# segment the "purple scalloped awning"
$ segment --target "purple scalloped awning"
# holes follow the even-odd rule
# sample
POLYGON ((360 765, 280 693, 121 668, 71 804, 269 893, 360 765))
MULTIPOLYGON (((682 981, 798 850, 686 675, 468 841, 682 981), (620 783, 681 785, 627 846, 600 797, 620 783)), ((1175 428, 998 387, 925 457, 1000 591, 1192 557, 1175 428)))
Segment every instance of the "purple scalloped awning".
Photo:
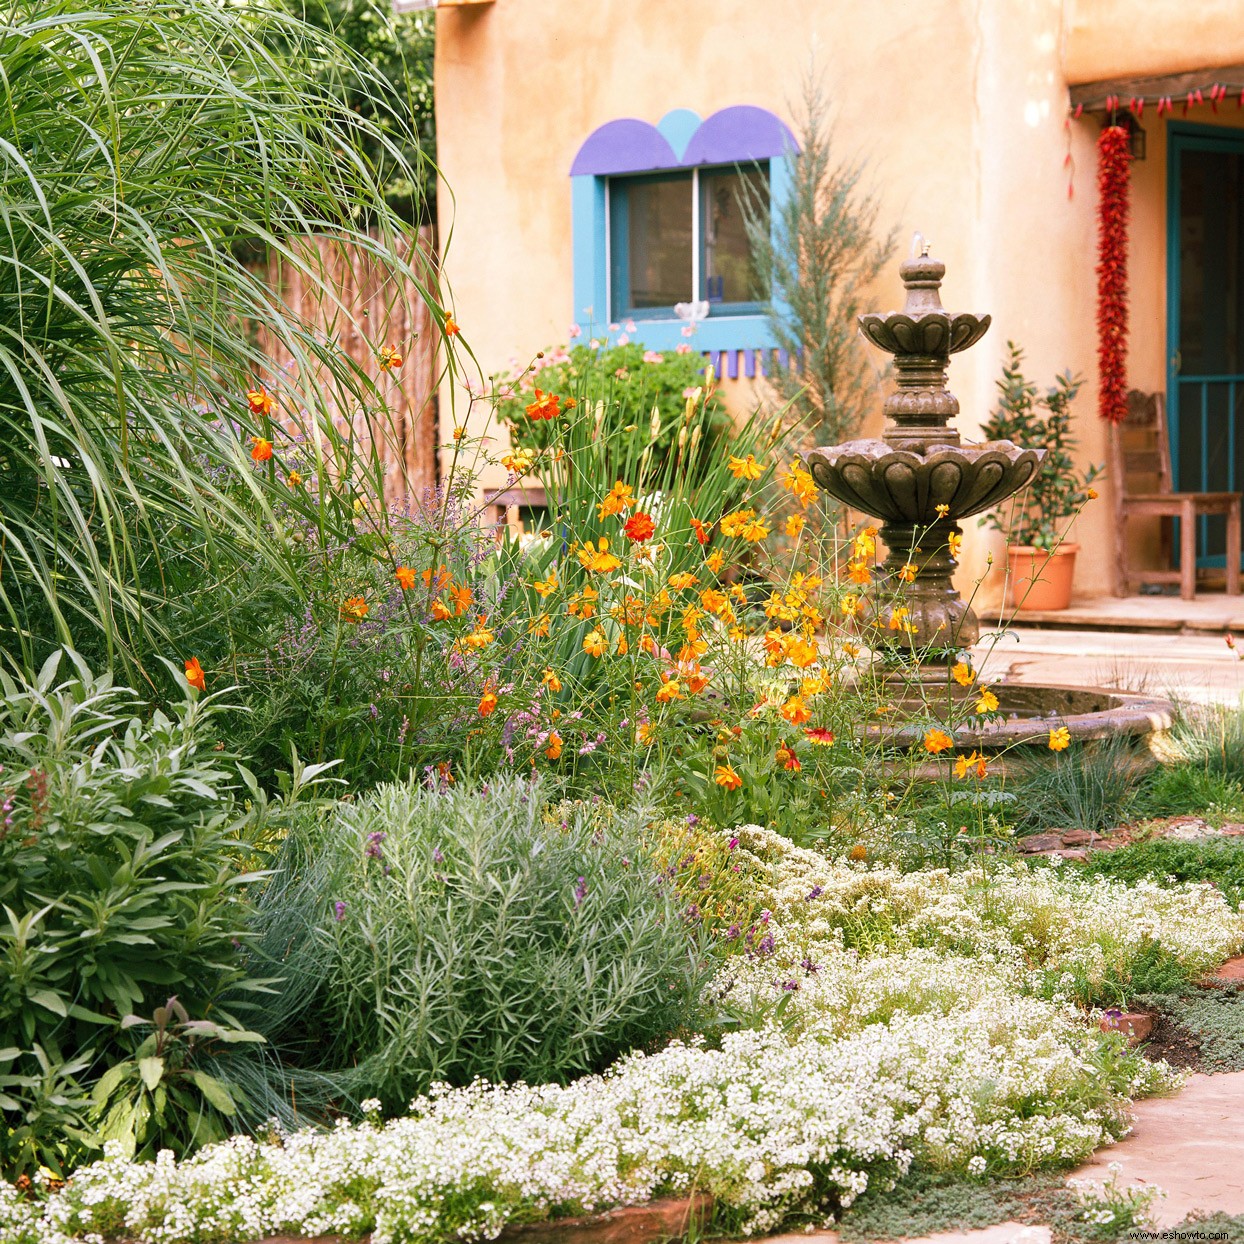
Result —
POLYGON ((680 162, 666 138, 648 122, 630 118, 611 121, 595 130, 579 149, 571 169, 571 175, 605 175, 677 168, 680 162))
POLYGON ((680 159, 655 125, 632 118, 615 120, 598 127, 581 145, 570 170, 572 176, 585 175, 605 176, 713 164, 725 164, 774 158, 800 150, 789 128, 773 113, 752 105, 738 105, 719 110, 700 124, 680 159))

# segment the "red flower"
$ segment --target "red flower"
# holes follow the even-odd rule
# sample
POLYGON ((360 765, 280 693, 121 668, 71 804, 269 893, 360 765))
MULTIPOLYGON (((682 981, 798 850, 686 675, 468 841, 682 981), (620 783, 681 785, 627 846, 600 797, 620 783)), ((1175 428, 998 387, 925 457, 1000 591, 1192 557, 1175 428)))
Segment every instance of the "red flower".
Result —
POLYGON ((186 660, 184 664, 186 682, 192 687, 200 691, 205 691, 206 687, 204 672, 198 659, 193 657, 186 660))
POLYGON ((823 746, 831 746, 835 741, 835 736, 832 730, 825 728, 805 728, 804 734, 812 743, 823 746))
POLYGON ((644 512, 637 512, 628 519, 623 528, 625 535, 634 542, 642 542, 650 539, 655 532, 655 524, 650 515, 644 512))
POLYGON ((273 445, 271 441, 262 437, 254 436, 250 439, 252 444, 251 455, 252 459, 257 463, 265 462, 271 459, 273 455, 273 445))
POLYGON ((704 523, 700 520, 696 518, 691 518, 690 522, 693 531, 698 542, 702 545, 707 545, 710 539, 710 535, 704 523))
POLYGON ((1099 228, 1097 278, 1098 307, 1099 413, 1102 418, 1117 423, 1126 418, 1128 409, 1126 363, 1128 321, 1127 282, 1130 141, 1128 131, 1121 126, 1111 125, 1102 130, 1098 143, 1099 228))
POLYGON ((270 416, 275 406, 275 398, 261 385, 254 389, 247 391, 248 408, 252 414, 259 416, 270 416))

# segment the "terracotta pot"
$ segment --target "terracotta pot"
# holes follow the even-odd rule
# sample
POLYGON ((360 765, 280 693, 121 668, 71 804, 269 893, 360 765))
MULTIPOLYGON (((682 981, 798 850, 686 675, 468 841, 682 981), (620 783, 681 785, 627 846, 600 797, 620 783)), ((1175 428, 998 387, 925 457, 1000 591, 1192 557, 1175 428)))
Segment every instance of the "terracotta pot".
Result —
POLYGON ((1070 602, 1076 555, 1080 545, 1072 543, 1064 543, 1052 552, 1027 546, 1009 546, 1007 551, 1011 600, 1019 611, 1051 611, 1066 609, 1070 602))

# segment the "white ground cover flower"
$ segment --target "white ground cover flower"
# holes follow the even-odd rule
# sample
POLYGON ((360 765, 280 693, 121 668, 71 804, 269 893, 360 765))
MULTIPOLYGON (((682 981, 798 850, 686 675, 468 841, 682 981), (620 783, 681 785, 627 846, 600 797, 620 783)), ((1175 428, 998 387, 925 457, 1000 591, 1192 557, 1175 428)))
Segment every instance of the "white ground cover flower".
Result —
POLYGON ((904 1172, 913 1157, 974 1175, 1076 1161, 1125 1130, 1127 1099, 1170 1086, 1172 1075, 1125 1052, 1122 1038, 1093 1031, 1068 999, 1071 985, 1156 941, 1193 971, 1207 968, 1241 947, 1244 922, 1211 887, 1085 882, 1022 866, 990 875, 849 868, 753 827, 737 831, 739 848, 768 879, 766 916, 749 953, 723 966, 710 999, 740 1011, 755 1027, 726 1034, 718 1047, 681 1043, 624 1059, 606 1074, 559 1085, 443 1089, 414 1103, 407 1119, 300 1132, 269 1143, 236 1137, 179 1163, 166 1153, 154 1165, 108 1159, 80 1171, 38 1211, 0 1184, 0 1244, 50 1244, 117 1236, 158 1244, 246 1240, 273 1233, 374 1233, 376 1244, 491 1239, 505 1224, 602 1209, 696 1187, 736 1210, 743 1232, 767 1231, 793 1211, 824 1214, 904 1172))

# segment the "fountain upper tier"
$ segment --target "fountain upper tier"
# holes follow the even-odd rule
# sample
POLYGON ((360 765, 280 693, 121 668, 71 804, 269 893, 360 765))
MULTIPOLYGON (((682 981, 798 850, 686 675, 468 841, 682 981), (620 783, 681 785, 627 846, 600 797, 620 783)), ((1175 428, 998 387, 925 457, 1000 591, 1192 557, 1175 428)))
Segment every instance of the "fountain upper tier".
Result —
POLYGON ((946 386, 949 356, 977 343, 991 324, 989 315, 951 314, 942 307, 939 291, 946 265, 925 255, 905 261, 899 269, 907 294, 903 311, 860 316, 860 333, 873 344, 895 356, 896 388, 885 400, 884 411, 890 421, 880 439, 863 439, 815 450, 809 456, 809 467, 818 484, 840 501, 888 522, 922 525, 941 517, 953 521, 992 508, 1027 484, 1039 467, 1045 450, 1017 446, 1008 441, 966 445, 949 422, 959 411, 958 401, 946 386))

